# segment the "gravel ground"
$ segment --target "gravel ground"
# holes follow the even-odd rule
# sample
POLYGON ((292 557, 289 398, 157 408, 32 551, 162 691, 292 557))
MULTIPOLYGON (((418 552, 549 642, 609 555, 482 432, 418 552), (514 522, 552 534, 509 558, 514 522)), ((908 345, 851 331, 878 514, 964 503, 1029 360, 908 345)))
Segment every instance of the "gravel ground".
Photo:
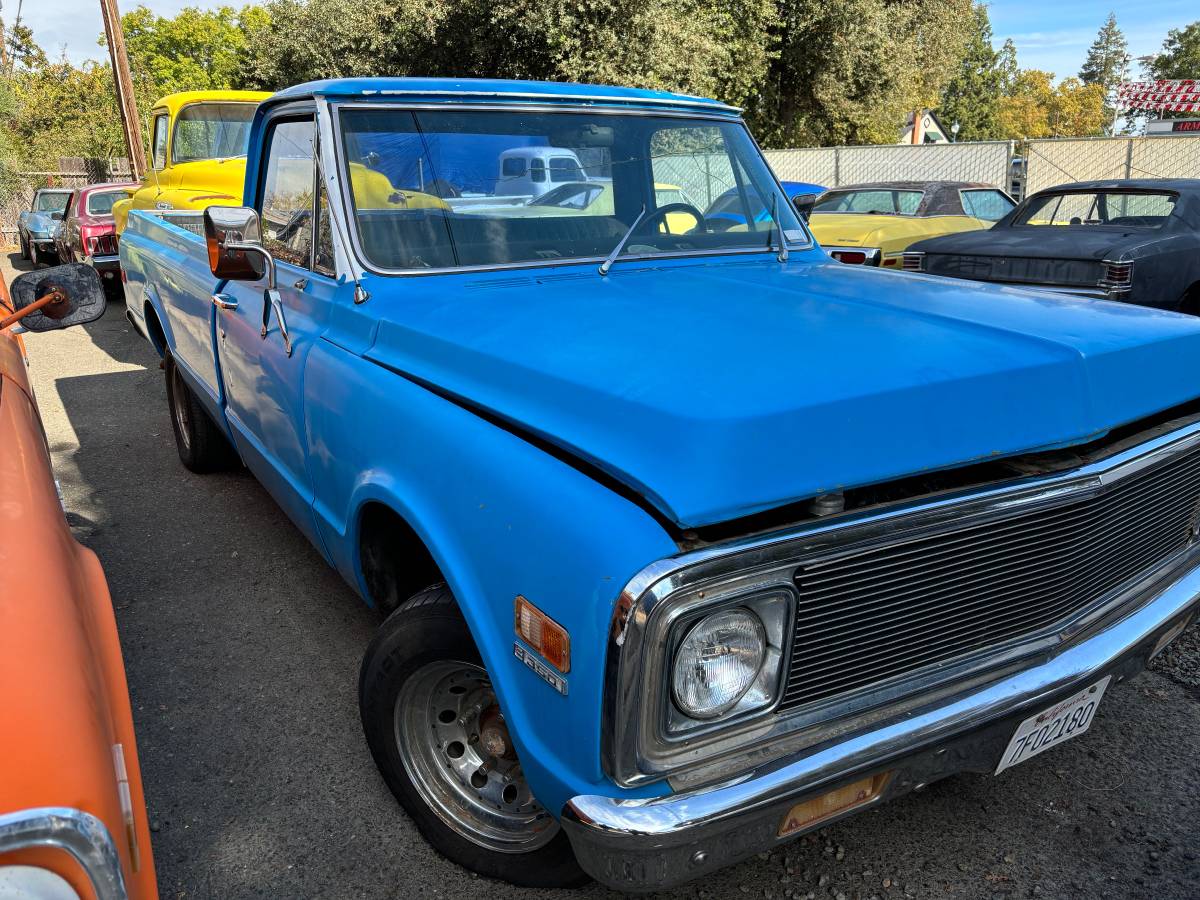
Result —
MULTIPOLYGON (((373 767, 357 722, 356 681, 360 656, 378 621, 324 564, 253 479, 245 474, 193 476, 177 463, 158 360, 115 307, 101 319, 84 328, 28 337, 30 362, 51 450, 75 535, 100 555, 112 587, 129 675, 161 891, 165 898, 518 896, 520 890, 473 877, 433 853, 395 803, 373 767)), ((967 898, 1084 897, 1197 898, 1200 890, 1200 631, 1192 629, 1141 678, 1108 691, 1090 733, 998 777, 956 777, 671 893, 671 897, 967 898)), ((596 898, 610 893, 594 885, 561 897, 596 898)), ((14 252, 0 258, 6 279, 19 262, 14 252)))

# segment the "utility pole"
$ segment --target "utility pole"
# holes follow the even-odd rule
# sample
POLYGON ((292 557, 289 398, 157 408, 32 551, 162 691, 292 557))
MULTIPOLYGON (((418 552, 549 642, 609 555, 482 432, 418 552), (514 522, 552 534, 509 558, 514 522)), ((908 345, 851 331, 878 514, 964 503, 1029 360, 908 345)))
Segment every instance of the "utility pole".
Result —
POLYGON ((100 0, 107 42, 113 71, 114 87, 131 168, 134 180, 140 180, 147 168, 140 130, 140 123, 126 51, 123 32, 116 0, 100 0))

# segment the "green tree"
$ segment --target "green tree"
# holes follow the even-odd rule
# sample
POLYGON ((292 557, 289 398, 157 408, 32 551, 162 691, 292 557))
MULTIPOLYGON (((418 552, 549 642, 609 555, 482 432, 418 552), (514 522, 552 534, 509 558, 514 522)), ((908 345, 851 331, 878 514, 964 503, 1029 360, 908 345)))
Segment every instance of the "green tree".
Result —
POLYGON ((39 68, 48 64, 48 60, 44 51, 34 40, 31 29, 17 21, 8 31, 6 38, 6 51, 8 56, 9 74, 14 70, 39 68))
POLYGON ((536 4, 523 0, 462 0, 458 3, 435 0, 274 0, 268 5, 269 23, 253 32, 254 52, 243 59, 242 82, 269 90, 308 79, 376 74, 536 78, 569 81, 595 81, 714 94, 737 102, 747 100, 766 71, 765 26, 774 13, 774 0, 736 0, 723 4, 702 0, 584 0, 569 4, 536 4))
POLYGON ((816 5, 788 0, 588 0, 543 4, 520 0, 272 0, 266 6, 269 22, 250 35, 254 53, 244 55, 240 80, 244 85, 272 89, 313 78, 387 73, 589 81, 674 90, 713 96, 744 107, 758 135, 775 146, 816 143, 894 141, 909 111, 935 104, 958 66, 974 20, 971 0, 830 0, 816 5))
POLYGON ((1162 51, 1153 58, 1149 65, 1149 71, 1155 79, 1200 79, 1200 21, 1196 21, 1182 29, 1171 29, 1164 41, 1162 51))
POLYGON ((240 60, 251 52, 248 34, 266 24, 267 12, 260 6, 246 6, 239 10, 227 5, 210 11, 189 6, 173 17, 158 16, 145 6, 139 6, 121 17, 131 69, 143 84, 148 83, 158 95, 184 90, 211 90, 232 88, 239 71, 240 60))
POLYGON ((758 96, 749 104, 748 116, 759 137, 771 146, 792 146, 895 142, 909 111, 936 106, 943 88, 957 68, 975 21, 971 0, 911 0, 902 4, 885 0, 830 0, 820 3, 780 2, 767 46, 771 64, 758 96))
POLYGON ((1126 39, 1119 27, 1114 13, 1110 13, 1091 46, 1079 74, 1079 80, 1085 85, 1100 85, 1106 99, 1105 112, 1106 120, 1112 121, 1117 90, 1120 83, 1128 78, 1132 59, 1126 39))
POLYGON ((1002 137, 1010 139, 1089 136, 1101 134, 1106 121, 1103 89, 1097 84, 1084 85, 1076 78, 1064 78, 1056 87, 1053 83, 1053 74, 1042 70, 1028 69, 1020 72, 1010 94, 1001 99, 997 113, 997 121, 1002 137))
POLYGON ((1000 134, 996 118, 1000 100, 1006 91, 1006 72, 1002 66, 1005 61, 1001 53, 994 50, 992 43, 992 32, 986 6, 980 3, 974 6, 974 25, 958 70, 945 87, 938 110, 940 119, 947 125, 957 122, 961 128, 956 139, 969 141, 994 139, 1000 134))

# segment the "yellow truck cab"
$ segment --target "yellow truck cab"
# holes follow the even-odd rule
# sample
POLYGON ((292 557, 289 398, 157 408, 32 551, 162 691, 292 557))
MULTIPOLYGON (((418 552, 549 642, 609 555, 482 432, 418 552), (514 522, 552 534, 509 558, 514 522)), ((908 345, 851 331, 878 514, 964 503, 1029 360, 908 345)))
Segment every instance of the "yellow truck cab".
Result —
POLYGON ((934 236, 989 228, 1015 206, 1015 201, 1002 190, 990 184, 946 181, 895 181, 846 185, 826 191, 813 206, 808 223, 815 238, 830 255, 843 263, 869 265, 900 269, 903 252, 911 243, 934 236))
POLYGON ((245 175, 245 154, 252 118, 259 103, 271 94, 264 92, 223 90, 219 91, 193 91, 171 94, 158 101, 152 109, 150 124, 151 151, 150 166, 139 187, 128 200, 119 201, 112 207, 117 234, 123 231, 130 209, 203 210, 209 205, 240 203, 245 175))

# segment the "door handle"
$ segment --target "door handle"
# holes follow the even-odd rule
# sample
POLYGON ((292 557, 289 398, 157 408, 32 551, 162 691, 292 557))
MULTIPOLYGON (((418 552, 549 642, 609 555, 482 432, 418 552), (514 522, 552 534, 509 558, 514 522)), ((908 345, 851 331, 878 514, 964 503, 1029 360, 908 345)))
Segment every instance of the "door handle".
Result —
POLYGON ((227 310, 236 310, 238 307, 238 301, 230 295, 223 293, 216 293, 212 295, 212 303, 220 309, 227 310))

